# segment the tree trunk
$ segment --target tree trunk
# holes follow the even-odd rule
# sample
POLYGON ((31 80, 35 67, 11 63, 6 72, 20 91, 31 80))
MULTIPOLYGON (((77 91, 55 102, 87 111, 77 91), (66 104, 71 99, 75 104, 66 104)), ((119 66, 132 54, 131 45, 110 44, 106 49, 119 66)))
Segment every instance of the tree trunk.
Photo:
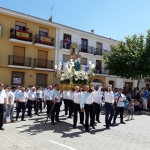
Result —
POLYGON ((141 77, 141 76, 140 74, 137 78, 138 82, 137 83, 137 87, 139 88, 141 77))

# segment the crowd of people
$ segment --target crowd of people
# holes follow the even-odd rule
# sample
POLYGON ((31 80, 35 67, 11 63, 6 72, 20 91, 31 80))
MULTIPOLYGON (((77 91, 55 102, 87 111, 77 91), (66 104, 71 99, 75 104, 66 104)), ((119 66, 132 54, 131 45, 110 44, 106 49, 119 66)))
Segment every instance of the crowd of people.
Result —
POLYGON ((55 122, 61 122, 59 118, 60 107, 62 106, 62 102, 64 102, 64 107, 65 115, 69 118, 73 118, 73 128, 77 128, 78 114, 79 113, 80 118, 79 120, 80 124, 84 126, 86 132, 89 132, 90 125, 95 130, 95 124, 100 122, 100 114, 101 108, 104 104, 105 112, 105 117, 106 129, 110 129, 110 126, 112 126, 116 123, 116 119, 119 113, 120 115, 120 123, 125 124, 123 118, 127 116, 129 118, 133 119, 134 111, 146 110, 150 107, 148 99, 150 94, 144 86, 141 91, 137 87, 133 91, 129 90, 127 93, 124 89, 118 88, 112 89, 112 85, 108 85, 108 89, 104 91, 101 86, 97 86, 90 89, 88 85, 85 85, 83 89, 77 86, 74 89, 67 91, 68 90, 60 91, 58 83, 53 88, 50 84, 47 88, 29 86, 28 88, 18 86, 18 87, 13 86, 4 88, 3 83, 0 83, 0 130, 4 130, 3 125, 4 124, 12 123, 17 122, 20 117, 21 117, 21 121, 25 121, 25 114, 27 111, 27 116, 33 117, 33 111, 35 116, 40 114, 38 113, 43 113, 43 108, 47 108, 46 112, 49 119, 50 116, 52 126, 55 125, 55 122), (13 112, 16 107, 16 114, 13 112), (10 122, 7 121, 10 116, 10 122), (20 116, 18 115, 21 113, 23 114, 20 116))

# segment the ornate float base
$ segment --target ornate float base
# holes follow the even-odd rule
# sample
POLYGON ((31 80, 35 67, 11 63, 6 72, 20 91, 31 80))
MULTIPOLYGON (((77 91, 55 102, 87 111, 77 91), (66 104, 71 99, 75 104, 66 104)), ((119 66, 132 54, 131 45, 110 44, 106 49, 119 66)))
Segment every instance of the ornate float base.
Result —
MULTIPOLYGON (((59 84, 59 87, 61 91, 66 90, 71 90, 75 88, 77 86, 81 87, 79 88, 84 88, 84 85, 82 84, 59 84)), ((92 88, 93 86, 93 84, 89 84, 89 87, 92 88)))

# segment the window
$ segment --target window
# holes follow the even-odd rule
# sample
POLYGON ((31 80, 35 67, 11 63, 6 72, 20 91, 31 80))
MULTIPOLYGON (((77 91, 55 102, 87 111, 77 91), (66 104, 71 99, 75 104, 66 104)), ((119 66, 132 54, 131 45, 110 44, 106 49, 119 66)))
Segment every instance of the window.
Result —
POLYGON ((96 68, 95 69, 97 74, 101 74, 101 61, 100 60, 96 60, 96 68))
POLYGON ((39 50, 38 53, 38 67, 41 68, 47 68, 47 60, 48 52, 46 51, 39 50))
POLYGON ((47 85, 47 74, 37 74, 36 77, 36 86, 42 86, 46 87, 47 85))
POLYGON ((83 58, 82 56, 81 61, 82 66, 83 65, 87 65, 87 58, 83 58))
POLYGON ((109 84, 113 86, 111 87, 114 88, 114 81, 109 81, 109 84))
POLYGON ((102 49, 102 43, 97 42, 96 45, 98 49, 102 49))
POLYGON ((39 35, 42 36, 48 37, 48 29, 40 28, 39 29, 39 35))
POLYGON ((83 39, 82 37, 81 42, 81 51, 83 52, 87 52, 88 40, 87 39, 83 39))
POLYGON ((15 27, 16 30, 26 31, 26 24, 21 22, 16 22, 15 27))
POLYGON ((19 65, 23 66, 24 65, 25 57, 25 48, 23 47, 14 46, 13 57, 13 65, 19 65))
POLYGON ((63 48, 68 49, 70 49, 71 43, 71 35, 65 34, 64 35, 63 44, 63 48))
POLYGON ((63 54, 63 62, 66 62, 70 60, 70 55, 63 54))
POLYGON ((24 72, 12 72, 12 77, 11 84, 14 85, 23 85, 24 83, 24 72))

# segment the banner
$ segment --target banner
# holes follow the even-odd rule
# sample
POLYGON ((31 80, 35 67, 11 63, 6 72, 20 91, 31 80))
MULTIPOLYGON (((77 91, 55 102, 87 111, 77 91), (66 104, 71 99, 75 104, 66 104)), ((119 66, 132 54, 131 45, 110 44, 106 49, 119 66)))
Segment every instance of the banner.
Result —
POLYGON ((40 36, 40 41, 44 43, 47 43, 52 44, 51 39, 52 38, 40 36))
POLYGON ((21 84, 21 78, 14 78, 13 80, 13 84, 21 84))
POLYGON ((16 33, 16 38, 25 39, 29 40, 29 33, 27 32, 17 30, 16 33))

